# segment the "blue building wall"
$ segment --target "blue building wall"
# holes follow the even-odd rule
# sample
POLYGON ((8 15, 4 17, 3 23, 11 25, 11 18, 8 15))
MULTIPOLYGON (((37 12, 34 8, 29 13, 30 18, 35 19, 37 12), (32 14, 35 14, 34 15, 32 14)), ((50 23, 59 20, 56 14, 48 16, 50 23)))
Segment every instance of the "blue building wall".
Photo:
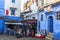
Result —
POLYGON ((45 19, 46 21, 45 17, 46 19, 45 15, 45 11, 43 9, 40 13, 40 26, 43 26, 39 28, 41 28, 40 31, 44 29, 46 29, 46 24, 45 19), (41 21, 41 15, 43 15, 43 21, 41 21))
POLYGON ((0 0, 0 16, 4 16, 4 0, 0 0))
MULTIPOLYGON (((39 14, 37 15, 39 20, 37 20, 37 33, 40 34, 40 16, 39 15, 41 14, 39 14)), ((39 11, 39 13, 40 13, 40 12, 39 11)))
POLYGON ((2 18, 0 21, 0 32, 1 34, 4 30, 4 20, 2 18))
POLYGON ((4 13, 4 0, 0 0, 0 33, 3 32, 4 28, 4 17, 3 19, 4 13))
MULTIPOLYGON (((56 18, 56 14, 59 10, 60 12, 60 4, 55 4, 57 5, 53 5, 52 8, 52 12, 47 12, 44 10, 43 10, 39 12, 38 20, 39 22, 40 20, 40 28, 39 26, 40 30, 39 32, 42 30, 47 30, 47 34, 49 32, 49 28, 48 27, 49 22, 48 19, 49 21, 48 17, 51 16, 53 17, 53 32, 54 38, 60 38, 60 20, 57 20, 56 18), (42 13, 43 15, 43 21, 41 21, 41 17, 42 13)), ((37 23, 39 24, 38 22, 37 23)), ((38 28, 37 27, 37 29, 38 29, 38 28)))
POLYGON ((46 23, 46 25, 45 23, 47 30, 46 28, 48 34, 49 30, 49 17, 52 16, 53 18, 53 32, 54 34, 55 22, 55 13, 53 12, 50 12, 46 13, 46 21, 45 19, 46 23))
POLYGON ((60 38, 60 20, 57 20, 56 17, 56 13, 60 11, 60 4, 55 4, 57 5, 52 6, 53 10, 53 12, 55 12, 54 18, 55 16, 54 27, 54 37, 56 38, 60 38))

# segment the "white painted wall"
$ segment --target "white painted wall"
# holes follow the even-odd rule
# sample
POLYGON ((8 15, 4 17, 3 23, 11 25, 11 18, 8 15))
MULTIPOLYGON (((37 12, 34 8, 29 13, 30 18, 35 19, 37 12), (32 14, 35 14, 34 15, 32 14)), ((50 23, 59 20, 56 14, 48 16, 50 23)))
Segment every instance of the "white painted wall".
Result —
MULTIPOLYGON (((21 6, 21 2, 20 4, 21 0, 16 0, 15 3, 12 3, 12 0, 5 0, 5 11, 8 10, 9 10, 9 15, 7 16, 14 16, 14 15, 11 15, 11 12, 10 7, 18 8, 17 9, 15 15, 15 16, 16 16, 20 16, 21 6)), ((5 14, 6 16, 6 11, 5 14)))
POLYGON ((33 19, 34 16, 36 20, 37 18, 37 14, 30 16, 28 18, 24 18, 26 19, 24 20, 33 19))
MULTIPOLYGON (((30 13, 28 13, 24 14, 25 20, 30 19, 32 19, 34 16, 37 20, 37 15, 38 15, 37 11, 38 7, 37 7, 35 2, 31 5, 30 9, 31 7, 32 12, 30 13), (26 16, 30 16, 28 17, 26 19, 26 16)), ((28 12, 28 9, 27 10, 28 12)))

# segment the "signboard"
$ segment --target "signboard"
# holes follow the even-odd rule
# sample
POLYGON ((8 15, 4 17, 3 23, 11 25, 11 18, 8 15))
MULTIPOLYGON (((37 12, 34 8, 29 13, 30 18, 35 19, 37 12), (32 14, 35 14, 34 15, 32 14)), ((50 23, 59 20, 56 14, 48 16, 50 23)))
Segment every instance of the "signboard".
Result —
POLYGON ((29 20, 26 22, 31 23, 37 23, 37 21, 35 20, 29 20))

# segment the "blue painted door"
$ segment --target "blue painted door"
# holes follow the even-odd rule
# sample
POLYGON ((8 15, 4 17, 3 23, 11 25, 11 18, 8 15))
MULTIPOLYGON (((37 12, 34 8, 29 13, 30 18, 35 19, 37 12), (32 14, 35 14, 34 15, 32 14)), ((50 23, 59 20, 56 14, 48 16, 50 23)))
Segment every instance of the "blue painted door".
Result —
POLYGON ((51 16, 49 16, 48 21, 48 28, 49 32, 53 33, 53 17, 51 16))
POLYGON ((2 19, 0 19, 0 32, 1 34, 4 30, 4 20, 2 19))

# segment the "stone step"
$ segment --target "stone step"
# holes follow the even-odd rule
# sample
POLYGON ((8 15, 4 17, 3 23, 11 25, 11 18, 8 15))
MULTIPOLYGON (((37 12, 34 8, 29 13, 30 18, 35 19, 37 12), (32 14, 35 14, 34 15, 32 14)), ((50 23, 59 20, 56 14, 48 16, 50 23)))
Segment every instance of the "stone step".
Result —
POLYGON ((52 37, 53 39, 53 35, 47 35, 48 37, 52 37))
POLYGON ((50 32, 48 34, 52 35, 54 34, 50 32))
POLYGON ((45 37, 54 38, 51 36, 47 36, 45 37))
POLYGON ((54 35, 52 34, 47 34, 50 35, 54 35))
POLYGON ((46 37, 47 40, 52 40, 53 38, 53 33, 50 33, 50 31, 46 37))
POLYGON ((47 36, 46 37, 47 40, 51 40, 54 39, 47 36))

